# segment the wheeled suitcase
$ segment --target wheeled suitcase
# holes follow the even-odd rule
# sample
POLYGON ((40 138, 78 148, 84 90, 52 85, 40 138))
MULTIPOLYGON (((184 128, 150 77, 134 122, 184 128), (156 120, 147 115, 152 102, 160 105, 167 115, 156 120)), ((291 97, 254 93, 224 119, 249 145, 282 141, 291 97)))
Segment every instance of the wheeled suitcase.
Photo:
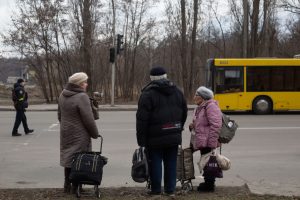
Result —
POLYGON ((191 148, 187 148, 183 149, 181 148, 183 147, 179 146, 177 157, 177 168, 176 172, 177 180, 180 181, 181 185, 181 189, 187 192, 193 189, 192 180, 193 179, 195 179, 194 165, 193 160, 193 152, 191 148))
POLYGON ((103 168, 107 163, 107 158, 101 155, 102 151, 102 146, 103 140, 102 136, 98 135, 101 140, 100 145, 100 152, 84 152, 76 153, 73 158, 70 176, 70 181, 71 179, 72 184, 77 185, 76 191, 76 195, 78 198, 81 196, 82 184, 93 185, 94 185, 95 193, 98 198, 100 198, 99 184, 100 185, 101 184, 103 172, 103 168))

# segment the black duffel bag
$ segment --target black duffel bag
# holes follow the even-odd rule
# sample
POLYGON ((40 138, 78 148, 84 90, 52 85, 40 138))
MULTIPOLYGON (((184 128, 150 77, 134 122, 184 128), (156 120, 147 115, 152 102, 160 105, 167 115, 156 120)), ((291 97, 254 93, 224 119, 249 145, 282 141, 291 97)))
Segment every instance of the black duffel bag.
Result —
POLYGON ((107 164, 107 158, 103 156, 102 157, 100 152, 81 152, 83 153, 78 153, 74 155, 74 159, 73 160, 71 169, 70 178, 71 182, 83 184, 85 184, 100 185, 102 180, 103 168, 104 165, 107 164))

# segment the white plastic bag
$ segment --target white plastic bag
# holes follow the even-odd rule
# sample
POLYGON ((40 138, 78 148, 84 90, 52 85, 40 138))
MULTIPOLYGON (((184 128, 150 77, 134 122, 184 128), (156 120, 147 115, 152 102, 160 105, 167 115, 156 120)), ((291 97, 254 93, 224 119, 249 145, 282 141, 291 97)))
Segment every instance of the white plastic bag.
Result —
POLYGON ((222 170, 229 170, 231 166, 231 161, 226 157, 225 156, 218 153, 216 153, 216 156, 217 162, 219 166, 222 170))

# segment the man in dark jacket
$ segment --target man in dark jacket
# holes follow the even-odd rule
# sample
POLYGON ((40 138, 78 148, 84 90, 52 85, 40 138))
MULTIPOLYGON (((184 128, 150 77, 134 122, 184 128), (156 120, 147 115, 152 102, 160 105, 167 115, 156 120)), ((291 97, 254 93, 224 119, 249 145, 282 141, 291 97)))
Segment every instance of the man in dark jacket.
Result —
POLYGON ((161 195, 162 165, 162 161, 164 164, 164 193, 167 195, 174 195, 176 184, 176 167, 178 146, 182 141, 181 133, 183 129, 187 116, 187 106, 186 101, 182 93, 172 82, 167 79, 167 75, 165 69, 162 67, 153 67, 150 72, 150 76, 151 82, 143 88, 138 104, 138 109, 136 115, 136 121, 137 141, 139 146, 146 147, 148 153, 151 184, 151 195, 161 195))
POLYGON ((28 134, 33 132, 34 131, 33 129, 29 129, 27 123, 27 119, 25 113, 26 110, 25 110, 28 106, 28 97, 27 93, 24 88, 25 83, 23 79, 18 79, 17 83, 14 84, 14 88, 12 91, 12 99, 14 103, 14 106, 16 110, 16 116, 14 125, 12 133, 12 136, 21 136, 21 135, 18 131, 19 126, 21 123, 22 122, 25 134, 28 134))

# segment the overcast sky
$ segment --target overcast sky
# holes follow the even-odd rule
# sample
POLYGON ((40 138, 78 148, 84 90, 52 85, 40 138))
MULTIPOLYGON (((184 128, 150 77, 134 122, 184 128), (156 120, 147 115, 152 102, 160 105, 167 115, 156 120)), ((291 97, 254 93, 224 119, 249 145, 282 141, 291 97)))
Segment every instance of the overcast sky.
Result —
MULTIPOLYGON (((14 10, 16 10, 15 0, 0 0, 0 32, 3 33, 7 32, 9 28, 10 23, 10 18, 12 15, 14 10)), ((219 16, 224 17, 223 20, 228 17, 228 10, 227 5, 228 7, 227 1, 223 0, 216 0, 218 3, 218 7, 217 11, 219 16)), ((279 22, 283 26, 284 22, 288 17, 288 13, 284 12, 280 13, 279 22)), ((5 55, 6 48, 4 47, 0 44, 0 56, 3 55, 7 56, 9 55, 5 55)), ((157 6, 153 8, 160 13, 161 14, 162 14, 164 9, 163 6, 157 6)), ((0 38, 0 42, 1 44, 1 40, 0 38)))
POLYGON ((10 21, 10 17, 12 13, 12 9, 13 11, 15 8, 15 0, 0 0, 0 30, 1 32, 6 29, 10 21))

